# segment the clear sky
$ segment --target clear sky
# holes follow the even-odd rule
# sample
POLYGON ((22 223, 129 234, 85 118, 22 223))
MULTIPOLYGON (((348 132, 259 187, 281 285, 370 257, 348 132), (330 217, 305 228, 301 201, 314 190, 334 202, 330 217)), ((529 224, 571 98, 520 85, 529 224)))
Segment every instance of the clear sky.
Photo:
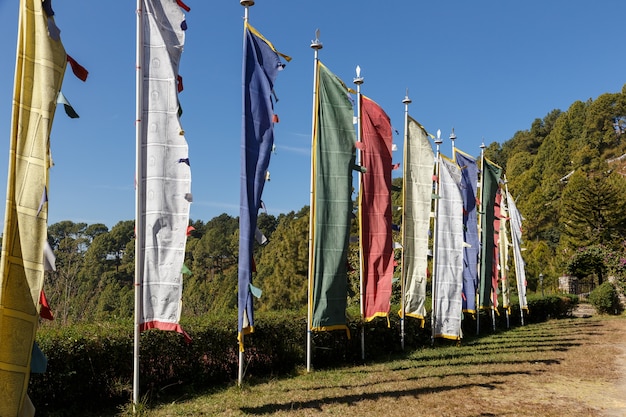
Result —
MULTIPOLYGON (((444 0, 438 1, 258 0, 250 10, 250 23, 292 60, 276 79, 275 88, 279 100, 275 107, 280 120, 275 129, 276 151, 270 163, 271 181, 266 184, 263 199, 270 214, 277 215, 309 205, 313 56, 310 44, 318 28, 323 46, 319 59, 351 87, 357 64, 365 80, 361 91, 384 108, 398 133, 394 162, 401 162, 405 90, 413 101, 408 112, 432 133, 442 129, 442 153, 451 155, 450 132, 455 128, 457 148, 478 156, 481 143, 504 142, 554 109, 566 110, 573 101, 593 99, 606 92, 618 92, 626 82, 626 55, 623 25, 626 3, 622 0, 533 0, 512 2, 499 0, 444 0)), ((57 0, 52 2, 66 51, 90 71, 86 84, 76 79, 68 68, 62 90, 81 118, 70 120, 59 106, 50 136, 53 162, 49 192, 49 225, 63 220, 114 225, 119 221, 134 219, 135 113, 135 0, 86 1, 82 0, 57 0)), ((222 213, 239 215, 242 38, 244 9, 237 0, 188 0, 186 43, 180 69, 185 89, 179 96, 184 112, 181 120, 189 145, 194 201, 191 207, 191 219, 207 221, 222 213)), ((19 2, 15 0, 0 0, 0 195, 5 195, 19 2)), ((0 221, 4 219, 5 203, 2 197, 0 221)))

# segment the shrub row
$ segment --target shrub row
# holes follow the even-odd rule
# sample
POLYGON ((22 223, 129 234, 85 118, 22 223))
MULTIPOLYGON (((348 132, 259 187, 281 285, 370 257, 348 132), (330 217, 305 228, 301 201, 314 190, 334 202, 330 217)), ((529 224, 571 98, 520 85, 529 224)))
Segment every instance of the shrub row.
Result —
MULTIPOLYGON (((131 399, 133 366, 133 324, 129 322, 105 323, 62 327, 42 326, 37 335, 38 344, 49 360, 45 374, 33 374, 30 380, 29 394, 41 416, 58 410, 91 410, 113 407, 128 403, 131 399)), ((203 389, 230 384, 237 379, 238 355, 236 312, 218 317, 215 316, 183 321, 182 325, 192 338, 192 343, 186 343, 178 333, 153 330, 142 333, 140 347, 140 391, 147 400, 155 400, 163 393, 169 393, 176 387, 203 389)), ((306 313, 286 311, 261 314, 257 314, 255 332, 245 338, 245 378, 260 378, 291 374, 306 364, 306 313)), ((401 352, 401 323, 395 307, 387 320, 377 319, 363 324, 357 315, 348 322, 350 338, 342 331, 313 333, 312 364, 318 369, 362 362, 361 351, 361 332, 364 331, 366 360, 383 360, 401 352)), ((551 296, 529 300, 530 314, 525 314, 525 323, 569 316, 578 300, 571 296, 551 296)), ((429 344, 431 331, 429 316, 421 329, 419 320, 409 318, 405 319, 405 349, 409 351, 429 344)), ((467 316, 463 324, 465 334, 475 334, 476 316, 467 316)), ((512 306, 509 325, 515 326, 520 324, 519 306, 512 306)), ((483 312, 478 317, 485 332, 491 331, 491 317, 483 312)), ((507 328, 501 312, 497 317, 497 328, 507 328)))
POLYGON ((594 307, 599 314, 619 314, 622 309, 618 296, 618 292, 614 284, 610 282, 605 282, 594 289, 589 295, 589 301, 594 307))

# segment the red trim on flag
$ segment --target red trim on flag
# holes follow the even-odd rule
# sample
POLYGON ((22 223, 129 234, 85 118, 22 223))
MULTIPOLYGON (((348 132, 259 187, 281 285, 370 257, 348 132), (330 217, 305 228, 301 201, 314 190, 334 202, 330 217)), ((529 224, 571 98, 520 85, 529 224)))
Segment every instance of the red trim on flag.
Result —
POLYGON ((69 63, 71 67, 73 72, 76 76, 78 78, 83 81, 87 81, 86 80, 88 76, 88 71, 76 61, 68 54, 67 56, 67 60, 69 63))
POLYGON ((185 4, 182 0, 176 0, 176 3, 182 8, 186 11, 188 12, 190 11, 190 7, 185 4))
POLYGON ((188 226, 186 234, 186 236, 190 236, 192 231, 197 230, 192 226, 188 226))
POLYGON ((279 118, 277 114, 273 114, 273 123, 279 123, 279 118))
POLYGON ((185 332, 179 324, 175 323, 169 323, 157 321, 153 321, 140 324, 140 331, 142 332, 146 330, 152 329, 156 329, 166 331, 175 331, 183 335, 186 343, 191 343, 192 339, 189 334, 185 332))
POLYGON ((177 76, 177 89, 178 93, 182 92, 184 88, 183 84, 183 80, 182 76, 178 75, 177 76))
POLYGON ((40 317, 46 319, 50 320, 54 320, 53 314, 50 308, 46 297, 43 288, 40 293, 40 298, 39 302, 41 306, 40 313, 40 317))

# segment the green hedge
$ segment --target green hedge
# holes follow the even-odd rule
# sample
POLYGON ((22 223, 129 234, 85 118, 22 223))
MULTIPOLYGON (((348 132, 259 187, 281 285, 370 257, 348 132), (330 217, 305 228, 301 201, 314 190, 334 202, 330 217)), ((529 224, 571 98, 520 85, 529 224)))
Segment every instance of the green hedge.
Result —
MULTIPOLYGON (((48 368, 45 374, 33 374, 30 380, 29 394, 38 411, 38 416, 54 415, 55 410, 65 410, 69 416, 73 410, 84 415, 86 411, 110 408, 129 403, 132 396, 133 354, 133 322, 108 323, 62 327, 42 326, 37 335, 38 343, 48 359, 48 368)), ((183 326, 193 339, 188 345, 178 333, 153 330, 142 333, 140 348, 140 394, 148 401, 156 400, 164 393, 170 394, 179 387, 186 389, 205 389, 236 383, 238 368, 237 319, 234 313, 182 321, 183 326)), ((246 380, 291 374, 306 365, 306 312, 283 311, 256 315, 255 332, 245 338, 246 380)), ((358 315, 349 319, 350 338, 342 331, 313 333, 312 366, 317 369, 361 363, 361 330, 365 330, 365 361, 385 360, 402 352, 400 331, 401 325, 397 306, 393 306, 388 320, 381 318, 362 324, 358 315)), ((529 299, 529 314, 525 314, 525 323, 570 316, 578 300, 573 296, 550 296, 529 299)), ((430 318, 426 317, 424 329, 419 320, 409 318, 405 320, 405 350, 409 351, 430 345, 430 318)), ((476 317, 468 314, 463 322, 464 333, 469 337, 475 337, 476 317)), ((483 312, 479 316, 481 323, 481 333, 491 333, 491 317, 483 312)), ((519 307, 513 305, 510 317, 510 326, 520 325, 519 307)), ((506 329, 504 315, 501 311, 497 319, 497 329, 506 329)))
POLYGON ((621 312, 621 308, 617 290, 611 282, 605 282, 594 289, 589 295, 589 301, 594 307, 599 314, 617 314, 621 312))

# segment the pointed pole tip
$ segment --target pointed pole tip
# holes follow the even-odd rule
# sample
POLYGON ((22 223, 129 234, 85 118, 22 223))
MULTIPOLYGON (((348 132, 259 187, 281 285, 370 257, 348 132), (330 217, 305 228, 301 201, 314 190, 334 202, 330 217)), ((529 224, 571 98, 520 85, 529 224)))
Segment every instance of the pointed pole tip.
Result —
POLYGON ((323 48, 323 44, 322 43, 319 39, 320 35, 320 30, 318 29, 316 29, 315 34, 315 40, 311 41, 311 43, 310 47, 313 49, 318 50, 323 48))
POLYGON ((357 65, 356 68, 356 76, 353 80, 354 84, 359 85, 363 84, 364 80, 364 78, 360 76, 361 72, 361 69, 359 65, 357 65))

